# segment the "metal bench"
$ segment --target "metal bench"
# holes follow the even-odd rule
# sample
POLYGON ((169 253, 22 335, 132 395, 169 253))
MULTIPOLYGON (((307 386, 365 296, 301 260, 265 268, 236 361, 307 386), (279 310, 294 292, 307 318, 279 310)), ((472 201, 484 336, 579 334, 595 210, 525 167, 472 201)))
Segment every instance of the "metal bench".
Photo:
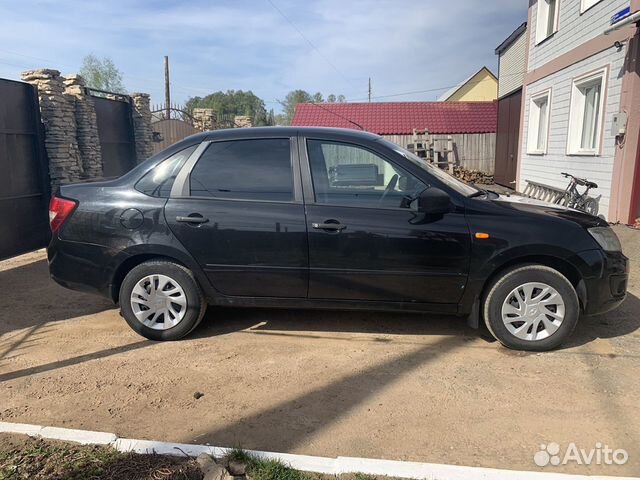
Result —
POLYGON ((566 205, 567 201, 566 193, 564 189, 559 188, 527 180, 526 179, 527 184, 522 194, 522 195, 526 197, 561 205, 566 205))

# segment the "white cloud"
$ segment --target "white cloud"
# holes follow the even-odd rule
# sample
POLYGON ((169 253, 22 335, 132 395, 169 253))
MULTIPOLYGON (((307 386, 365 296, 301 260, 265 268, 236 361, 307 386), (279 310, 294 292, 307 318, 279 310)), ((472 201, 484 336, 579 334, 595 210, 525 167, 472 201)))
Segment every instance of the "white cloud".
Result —
MULTIPOLYGON (((0 32, 0 76, 17 79, 21 70, 38 67, 56 68, 68 73, 78 70, 83 55, 91 52, 112 57, 123 73, 126 86, 132 90, 151 92, 153 101, 162 101, 163 76, 162 57, 169 54, 171 60, 173 96, 177 101, 221 89, 251 89, 269 103, 285 96, 287 91, 296 88, 346 95, 351 98, 365 98, 369 75, 373 78, 374 95, 433 89, 455 84, 484 65, 495 67, 494 49, 526 16, 526 0, 499 0, 480 3, 476 0, 375 1, 371 0, 317 0, 305 2, 290 0, 271 0, 321 53, 313 49, 288 21, 266 0, 247 0, 207 2, 156 1, 134 2, 123 0, 106 2, 48 1, 14 3, 0 0, 4 25, 0 32)), ((394 98, 398 100, 435 99, 441 91, 394 98)))

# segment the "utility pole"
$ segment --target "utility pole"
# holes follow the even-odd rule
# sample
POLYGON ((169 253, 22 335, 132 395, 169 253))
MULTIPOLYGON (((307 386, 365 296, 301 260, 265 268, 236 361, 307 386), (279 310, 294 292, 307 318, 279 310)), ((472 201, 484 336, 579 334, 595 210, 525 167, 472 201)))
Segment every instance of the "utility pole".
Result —
POLYGON ((370 104, 371 102, 371 91, 372 93, 371 86, 371 77, 369 77, 368 86, 368 100, 370 104))
POLYGON ((165 111, 166 119, 170 119, 170 91, 169 68, 169 61, 168 56, 164 56, 164 64, 165 86, 165 111))

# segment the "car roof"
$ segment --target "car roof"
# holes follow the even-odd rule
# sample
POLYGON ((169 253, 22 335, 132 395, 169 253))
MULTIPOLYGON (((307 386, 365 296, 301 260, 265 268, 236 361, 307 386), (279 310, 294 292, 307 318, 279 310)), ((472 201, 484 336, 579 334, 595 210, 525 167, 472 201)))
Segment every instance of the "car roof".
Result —
POLYGON ((366 140, 372 141, 381 138, 380 136, 372 133, 359 130, 339 128, 317 127, 298 127, 275 126, 269 127, 233 128, 205 132, 191 136, 190 140, 220 140, 257 137, 272 137, 297 135, 312 136, 326 136, 366 140))

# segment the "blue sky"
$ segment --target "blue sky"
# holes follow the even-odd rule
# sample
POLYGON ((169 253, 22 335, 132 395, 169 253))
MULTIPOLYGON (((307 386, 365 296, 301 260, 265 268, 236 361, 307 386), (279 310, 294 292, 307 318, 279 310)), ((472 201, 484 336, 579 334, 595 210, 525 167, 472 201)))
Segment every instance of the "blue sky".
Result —
POLYGON ((279 109, 276 100, 283 98, 289 90, 299 88, 314 92, 343 94, 351 101, 366 100, 368 76, 372 76, 373 96, 385 96, 379 100, 434 100, 445 90, 486 65, 497 73, 495 49, 526 17, 527 0, 387 0, 272 0, 194 1, 162 0, 148 1, 104 0, 99 2, 58 0, 18 1, 0 0, 0 78, 18 79, 21 71, 30 68, 56 68, 64 74, 78 72, 83 56, 89 53, 111 57, 122 72, 128 91, 143 91, 151 94, 153 104, 163 101, 163 55, 170 55, 172 96, 177 102, 219 90, 236 89, 251 90, 266 101, 267 108, 279 109), (409 95, 386 96, 420 91, 409 95))

